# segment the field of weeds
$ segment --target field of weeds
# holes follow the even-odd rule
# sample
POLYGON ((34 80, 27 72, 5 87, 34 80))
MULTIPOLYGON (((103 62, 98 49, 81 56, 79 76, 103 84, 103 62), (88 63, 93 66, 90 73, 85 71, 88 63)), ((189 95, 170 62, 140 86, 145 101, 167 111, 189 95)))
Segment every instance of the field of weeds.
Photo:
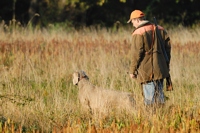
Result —
POLYGON ((107 133, 112 132, 116 133, 149 132, 155 133, 160 132, 165 133, 184 132, 182 133, 192 132, 200 132, 200 77, 199 79, 200 71, 200 27, 193 29, 179 27, 168 29, 168 32, 171 38, 172 48, 172 55, 170 71, 174 87, 174 91, 171 92, 165 91, 166 99, 166 105, 162 108, 158 108, 153 114, 144 108, 143 103, 140 86, 127 75, 130 63, 130 56, 131 28, 120 28, 118 31, 98 28, 87 28, 79 30, 56 28, 52 26, 47 29, 40 30, 29 27, 24 28, 14 25, 6 26, 1 22, 0 29, 0 125, 0 132, 16 133, 27 132, 53 132, 57 133, 61 132, 90 133, 107 133), (106 88, 130 92, 135 93, 138 107, 138 113, 129 116, 125 113, 116 114, 115 112, 110 113, 109 116, 94 116, 81 110, 77 97, 78 87, 72 84, 72 76, 73 72, 79 70, 84 70, 88 75, 91 81, 94 85, 106 88))

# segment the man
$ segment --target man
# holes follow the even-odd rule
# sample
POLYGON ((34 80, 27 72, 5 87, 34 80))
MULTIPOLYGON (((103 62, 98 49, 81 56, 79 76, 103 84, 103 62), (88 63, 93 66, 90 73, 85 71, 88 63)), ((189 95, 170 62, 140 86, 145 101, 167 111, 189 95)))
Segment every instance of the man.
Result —
POLYGON ((161 35, 161 39, 163 39, 164 43, 164 47, 169 60, 167 62, 164 55, 163 51, 159 42, 158 33, 156 33, 156 28, 154 24, 146 20, 145 19, 145 15, 142 11, 138 10, 135 10, 131 13, 129 21, 126 23, 132 23, 135 28, 132 34, 132 39, 131 53, 132 55, 131 60, 131 64, 129 72, 131 78, 136 79, 137 79, 139 83, 141 83, 143 91, 145 105, 165 104, 164 103, 163 82, 163 80, 167 77, 169 77, 169 65, 171 54, 170 56, 171 50, 171 46, 169 37, 163 27, 159 26, 158 27, 158 31, 159 29, 161 35))

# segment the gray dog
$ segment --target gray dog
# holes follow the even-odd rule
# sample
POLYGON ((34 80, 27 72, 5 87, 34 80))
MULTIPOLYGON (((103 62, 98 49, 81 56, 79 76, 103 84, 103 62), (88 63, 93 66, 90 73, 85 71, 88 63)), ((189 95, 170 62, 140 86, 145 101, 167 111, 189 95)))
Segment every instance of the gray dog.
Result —
POLYGON ((97 112, 102 113, 106 113, 114 109, 114 110, 119 111, 134 112, 135 110, 134 106, 135 104, 134 97, 133 99, 133 94, 131 93, 119 91, 106 89, 94 86, 90 81, 89 83, 89 79, 88 77, 84 71, 81 71, 73 73, 73 83, 74 85, 78 85, 79 88, 78 97, 83 108, 88 110, 88 109, 93 113, 97 112))

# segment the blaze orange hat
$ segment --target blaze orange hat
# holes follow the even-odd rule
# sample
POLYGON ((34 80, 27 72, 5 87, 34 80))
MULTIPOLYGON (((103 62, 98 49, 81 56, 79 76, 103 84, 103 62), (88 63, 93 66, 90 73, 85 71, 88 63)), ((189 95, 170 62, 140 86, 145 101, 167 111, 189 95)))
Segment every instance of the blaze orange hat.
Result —
POLYGON ((133 10, 130 16, 130 19, 126 22, 129 23, 130 23, 132 19, 137 18, 139 18, 145 16, 145 15, 142 11, 138 10, 134 10, 134 12, 133 10))

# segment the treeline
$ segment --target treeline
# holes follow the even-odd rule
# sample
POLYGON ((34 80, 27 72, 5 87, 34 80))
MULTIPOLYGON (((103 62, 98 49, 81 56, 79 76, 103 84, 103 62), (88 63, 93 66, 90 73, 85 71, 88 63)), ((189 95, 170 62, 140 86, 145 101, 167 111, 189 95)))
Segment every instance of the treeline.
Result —
POLYGON ((11 20, 15 20, 19 21, 22 25, 26 25, 29 23, 36 25, 46 26, 49 24, 64 23, 73 26, 82 26, 99 25, 107 27, 113 26, 117 22, 125 25, 127 21, 132 10, 137 9, 144 11, 148 19, 152 19, 154 15, 162 22, 176 25, 177 24, 181 24, 185 26, 190 26, 199 23, 200 13, 199 7, 200 1, 198 0, 0 0, 0 21, 4 20, 7 24, 11 20))

